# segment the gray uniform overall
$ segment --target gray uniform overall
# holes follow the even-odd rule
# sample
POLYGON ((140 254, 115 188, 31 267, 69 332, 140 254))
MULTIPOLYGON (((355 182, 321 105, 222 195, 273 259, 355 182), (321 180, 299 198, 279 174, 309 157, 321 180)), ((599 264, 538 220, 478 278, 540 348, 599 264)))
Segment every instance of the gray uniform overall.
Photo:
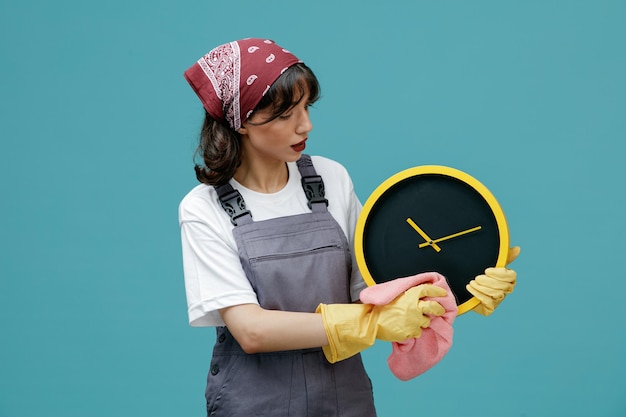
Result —
MULTIPOLYGON (((297 163, 312 212, 304 214, 254 222, 239 193, 229 185, 216 187, 221 202, 235 225, 233 231, 243 268, 257 295, 260 305, 266 309, 302 312, 314 312, 319 303, 347 303, 351 302, 349 286, 351 263, 348 242, 341 228, 327 210, 321 177, 317 176, 308 155, 304 155, 297 163)), ((364 369, 360 355, 332 364, 328 363, 320 348, 253 354, 246 354, 226 327, 219 327, 207 382, 206 396, 208 416, 240 417, 264 416, 271 417, 323 417, 366 417, 375 416, 371 383, 364 369)))

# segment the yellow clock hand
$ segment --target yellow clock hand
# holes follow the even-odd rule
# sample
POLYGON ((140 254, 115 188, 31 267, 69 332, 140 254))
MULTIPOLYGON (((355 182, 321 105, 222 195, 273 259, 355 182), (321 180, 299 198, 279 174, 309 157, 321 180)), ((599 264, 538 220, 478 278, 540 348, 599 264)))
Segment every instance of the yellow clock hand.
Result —
POLYGON ((420 235, 426 242, 419 245, 420 248, 424 246, 432 246, 433 248, 436 252, 440 252, 441 248, 416 224, 411 218, 407 218, 406 220, 420 235))
POLYGON ((421 248, 431 245, 450 239, 467 234, 473 232, 477 231, 481 229, 481 225, 473 228, 469 229, 456 233, 436 239, 429 242, 426 242, 419 245, 420 249, 421 248))

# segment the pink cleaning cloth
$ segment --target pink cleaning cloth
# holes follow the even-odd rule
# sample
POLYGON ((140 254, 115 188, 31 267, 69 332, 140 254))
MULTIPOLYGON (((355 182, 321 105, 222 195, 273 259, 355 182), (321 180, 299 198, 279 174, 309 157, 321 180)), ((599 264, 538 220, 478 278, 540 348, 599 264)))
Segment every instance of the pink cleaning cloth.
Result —
POLYGON ((433 272, 427 272, 378 284, 362 290, 360 294, 360 300, 364 303, 378 305, 386 305, 403 292, 415 286, 426 283, 436 285, 445 289, 448 294, 444 297, 426 297, 425 300, 433 300, 439 302, 447 311, 441 316, 431 316, 431 325, 422 331, 422 335, 418 338, 408 339, 403 342, 392 342, 392 352, 387 360, 389 368, 398 379, 405 381, 413 378, 425 372, 439 362, 449 350, 452 344, 453 334, 453 329, 452 325, 457 315, 457 307, 454 295, 450 289, 445 278, 440 274, 433 272))

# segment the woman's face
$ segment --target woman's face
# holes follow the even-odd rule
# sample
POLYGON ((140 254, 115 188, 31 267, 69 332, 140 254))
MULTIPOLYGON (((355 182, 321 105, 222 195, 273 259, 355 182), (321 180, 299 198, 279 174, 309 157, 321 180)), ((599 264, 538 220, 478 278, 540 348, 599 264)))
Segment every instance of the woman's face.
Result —
POLYGON ((294 106, 273 120, 266 122, 272 115, 271 108, 255 111, 239 131, 242 137, 243 154, 245 158, 257 158, 290 162, 297 161, 306 147, 305 143, 308 138, 308 134, 313 128, 309 115, 309 103, 307 99, 309 95, 308 89, 300 101, 294 106))

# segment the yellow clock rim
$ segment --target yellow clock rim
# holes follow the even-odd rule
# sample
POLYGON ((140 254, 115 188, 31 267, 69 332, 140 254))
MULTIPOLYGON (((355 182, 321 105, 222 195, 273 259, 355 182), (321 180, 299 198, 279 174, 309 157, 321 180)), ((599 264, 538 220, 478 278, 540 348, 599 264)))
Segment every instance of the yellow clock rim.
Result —
MULTIPOLYGON (((376 202, 386 191, 399 182, 411 177, 428 174, 438 174, 448 176, 462 181, 477 191, 487 202, 495 217, 500 237, 500 245, 495 267, 505 267, 510 243, 508 224, 502 208, 491 192, 479 180, 464 172, 454 168, 438 165, 422 165, 401 171, 388 178, 375 189, 366 201, 356 224, 354 247, 357 265, 367 285, 372 286, 376 284, 369 270, 365 261, 363 246, 363 235, 366 222, 372 209, 376 202)), ((463 314, 473 309, 481 302, 473 296, 472 298, 458 306, 457 315, 463 314)))

